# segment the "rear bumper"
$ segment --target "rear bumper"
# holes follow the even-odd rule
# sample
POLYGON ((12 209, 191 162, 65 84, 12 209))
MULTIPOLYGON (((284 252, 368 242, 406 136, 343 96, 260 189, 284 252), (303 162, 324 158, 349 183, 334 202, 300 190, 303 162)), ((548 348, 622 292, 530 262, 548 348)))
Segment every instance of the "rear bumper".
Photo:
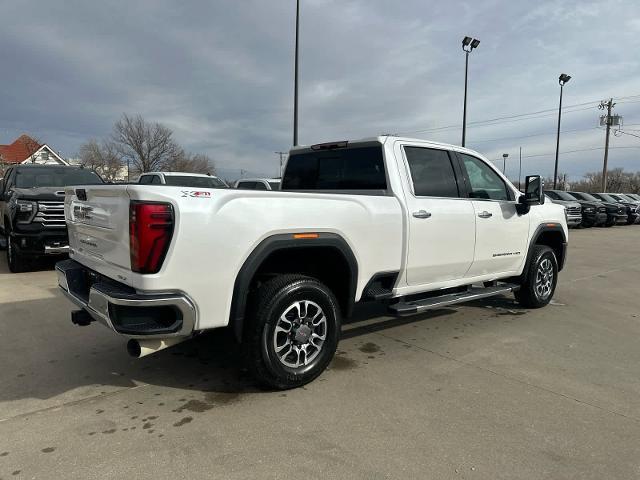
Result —
POLYGON ((137 292, 132 288, 101 275, 72 260, 57 262, 56 267, 59 288, 75 305, 88 312, 91 317, 116 332, 129 338, 145 339, 152 338, 185 337, 192 335, 196 324, 196 309, 193 303, 184 293, 161 293, 137 292))

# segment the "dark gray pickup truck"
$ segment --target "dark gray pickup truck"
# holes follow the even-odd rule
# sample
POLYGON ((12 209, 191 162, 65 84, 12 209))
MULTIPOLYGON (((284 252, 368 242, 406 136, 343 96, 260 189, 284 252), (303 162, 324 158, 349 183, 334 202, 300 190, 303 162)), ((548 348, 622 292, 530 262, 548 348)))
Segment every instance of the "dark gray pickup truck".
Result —
POLYGON ((89 169, 71 166, 20 164, 7 169, 4 177, 0 182, 0 246, 5 247, 7 252, 7 260, 10 271, 15 273, 24 270, 29 260, 46 255, 59 255, 68 253, 68 237, 64 213, 64 188, 67 186, 105 183, 96 173, 89 169))

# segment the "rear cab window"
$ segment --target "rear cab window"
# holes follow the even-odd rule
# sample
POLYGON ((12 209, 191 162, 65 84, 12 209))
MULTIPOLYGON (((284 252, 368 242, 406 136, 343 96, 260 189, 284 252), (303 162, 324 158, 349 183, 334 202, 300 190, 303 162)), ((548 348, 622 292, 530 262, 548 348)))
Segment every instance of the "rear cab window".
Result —
POLYGON ((415 197, 421 197, 425 196, 432 197, 451 197, 455 198, 460 196, 458 188, 457 179, 449 153, 445 150, 410 146, 405 146, 404 149, 410 173, 415 197))
POLYGON ((310 191, 319 191, 366 194, 386 194, 387 188, 387 178, 381 144, 376 142, 365 143, 342 146, 336 148, 320 146, 316 146, 299 152, 291 152, 281 184, 281 190, 310 191))

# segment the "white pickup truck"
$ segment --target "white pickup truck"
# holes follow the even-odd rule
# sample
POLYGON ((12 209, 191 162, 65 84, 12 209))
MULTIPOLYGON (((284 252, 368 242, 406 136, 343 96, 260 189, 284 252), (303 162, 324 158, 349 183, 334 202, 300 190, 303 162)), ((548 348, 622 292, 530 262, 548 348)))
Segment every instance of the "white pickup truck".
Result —
POLYGON ((245 350, 248 367, 261 383, 280 390, 303 385, 320 375, 334 357, 343 319, 349 316, 356 302, 385 301, 392 315, 405 315, 513 291, 518 301, 527 308, 543 307, 550 301, 566 257, 568 232, 563 206, 545 202, 541 177, 528 177, 523 195, 485 158, 473 151, 455 146, 392 136, 293 148, 285 168, 281 191, 253 191, 230 189, 198 189, 158 185, 104 185, 67 188, 64 209, 69 231, 70 259, 57 264, 59 287, 80 309, 71 313, 74 324, 87 325, 95 319, 129 340, 128 351, 138 357, 178 343, 208 329, 231 327, 245 350))

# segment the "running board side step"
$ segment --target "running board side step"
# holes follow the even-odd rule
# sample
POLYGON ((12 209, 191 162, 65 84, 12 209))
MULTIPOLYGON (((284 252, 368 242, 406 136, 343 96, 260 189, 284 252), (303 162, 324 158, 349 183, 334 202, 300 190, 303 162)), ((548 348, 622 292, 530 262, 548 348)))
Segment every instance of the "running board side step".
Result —
POLYGON ((398 316, 404 316, 416 314, 427 310, 434 309, 475 300, 512 292, 519 289, 520 285, 504 283, 496 286, 486 287, 470 287, 467 291, 449 294, 410 301, 401 301, 389 306, 390 312, 398 316))

